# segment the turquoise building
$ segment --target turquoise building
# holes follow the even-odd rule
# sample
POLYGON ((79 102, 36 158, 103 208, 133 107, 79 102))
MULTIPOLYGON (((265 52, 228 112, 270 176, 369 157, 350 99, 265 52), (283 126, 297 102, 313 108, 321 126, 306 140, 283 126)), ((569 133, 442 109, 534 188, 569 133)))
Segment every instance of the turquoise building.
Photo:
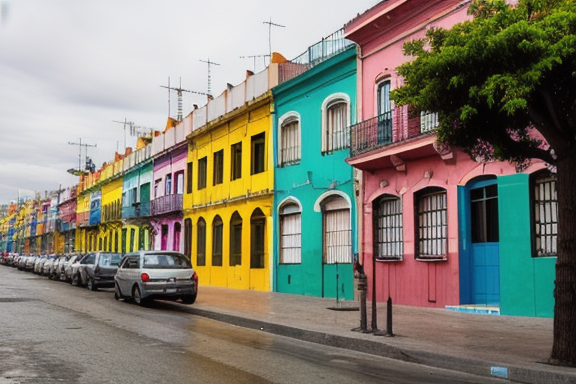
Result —
POLYGON ((274 250, 273 289, 278 292, 349 300, 354 298, 353 277, 353 266, 354 256, 357 252, 357 234, 355 192, 353 168, 344 161, 349 155, 349 126, 355 122, 356 102, 356 46, 349 41, 337 37, 328 39, 312 47, 304 54, 306 63, 296 60, 286 63, 286 67, 299 68, 301 73, 273 88, 274 104, 274 135, 275 190, 273 215, 274 225, 274 250), (333 52, 330 56, 314 56, 316 52, 333 52), (339 44, 337 48, 326 46, 327 42, 339 44))

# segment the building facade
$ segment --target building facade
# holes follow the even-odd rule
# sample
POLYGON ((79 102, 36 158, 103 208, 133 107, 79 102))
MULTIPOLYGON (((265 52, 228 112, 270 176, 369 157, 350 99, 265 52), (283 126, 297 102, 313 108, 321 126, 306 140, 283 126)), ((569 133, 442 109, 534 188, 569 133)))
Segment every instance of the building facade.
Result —
POLYGON ((353 260, 357 250, 355 188, 353 170, 345 161, 349 153, 349 126, 355 121, 356 101, 356 47, 338 35, 338 39, 328 39, 331 44, 339 44, 339 49, 332 49, 333 54, 328 57, 320 57, 301 74, 273 88, 275 117, 274 132, 275 193, 274 202, 274 269, 275 290, 279 292, 350 300, 354 298, 353 271, 353 260))
POLYGON ((409 107, 395 107, 388 97, 391 90, 403 84, 394 69, 407 60, 401 52, 404 41, 425 37, 426 29, 434 27, 448 28, 469 18, 466 13, 469 2, 388 1, 380 3, 345 26, 346 37, 359 44, 358 73, 359 123, 352 127, 349 164, 362 171, 360 206, 362 226, 362 258, 367 275, 374 280, 368 285, 378 301, 385 301, 390 297, 398 304, 432 307, 476 308, 489 307, 508 315, 551 316, 553 305, 553 287, 555 240, 552 230, 554 218, 539 217, 539 210, 550 212, 555 208, 554 176, 546 172, 546 164, 533 160, 527 168, 518 170, 512 164, 499 162, 478 163, 458 148, 452 148, 437 142, 435 131, 438 115, 424 111, 416 111, 409 107))

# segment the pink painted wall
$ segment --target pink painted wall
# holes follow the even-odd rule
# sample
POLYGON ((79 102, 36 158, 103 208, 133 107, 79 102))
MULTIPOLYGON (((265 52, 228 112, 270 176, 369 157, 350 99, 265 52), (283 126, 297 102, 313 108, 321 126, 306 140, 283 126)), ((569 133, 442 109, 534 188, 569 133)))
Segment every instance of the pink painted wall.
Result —
MULTIPOLYGON (((469 156, 460 150, 455 150, 453 159, 446 161, 435 155, 406 163, 407 172, 400 172, 393 168, 380 169, 372 173, 368 172, 363 173, 364 194, 362 204, 362 216, 363 230, 361 235, 363 264, 367 275, 371 280, 373 251, 372 202, 384 194, 394 195, 402 199, 403 217, 404 259, 398 262, 376 262, 377 286, 377 301, 385 301, 390 294, 395 304, 435 307, 459 304, 458 221, 458 210, 457 187, 462 186, 475 177, 483 175, 493 175, 497 176, 515 173, 515 168, 507 163, 496 162, 483 165, 472 160, 469 156), (443 187, 447 192, 448 236, 448 255, 446 261, 419 261, 415 259, 415 237, 414 194, 425 187, 443 187), (385 187, 380 186, 383 180, 390 184, 385 187), (430 178, 424 178, 425 173, 432 174, 430 178)), ((367 297, 371 298, 371 283, 367 297)))
MULTIPOLYGON (((187 147, 185 146, 167 154, 155 160, 154 167, 154 173, 152 185, 151 198, 165 196, 165 183, 166 175, 172 174, 172 194, 175 194, 176 180, 176 173, 186 171, 187 161, 187 147), (155 187, 155 182, 159 179, 163 180, 158 190, 158 196, 154 195, 155 187)), ((164 249, 182 252, 184 250, 181 249, 183 242, 181 238, 182 231, 177 235, 174 230, 176 223, 183 225, 182 214, 179 218, 174 215, 169 215, 156 218, 153 223, 154 230, 153 245, 153 249, 157 250, 164 249), (165 239, 162 238, 162 225, 168 225, 168 232, 165 239), (180 236, 177 240, 175 235, 180 236)), ((182 182, 185 183, 185 177, 182 182)), ((185 190, 185 185, 182 186, 185 190)))

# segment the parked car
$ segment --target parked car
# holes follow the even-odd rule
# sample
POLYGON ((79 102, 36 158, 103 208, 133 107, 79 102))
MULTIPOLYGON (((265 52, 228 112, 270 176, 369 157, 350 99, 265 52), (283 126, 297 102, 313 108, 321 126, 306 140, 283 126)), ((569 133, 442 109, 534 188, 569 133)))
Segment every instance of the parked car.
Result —
POLYGON ((66 256, 62 255, 58 255, 55 259, 51 266, 49 267, 48 274, 48 278, 51 280, 55 279, 59 279, 59 269, 62 263, 63 264, 64 264, 66 260, 66 256))
POLYGON ((44 263, 46 259, 46 255, 42 255, 39 257, 35 259, 34 265, 33 272, 37 274, 40 274, 42 270, 43 264, 44 263))
POLYGON ((189 259, 183 254, 171 251, 140 251, 125 255, 115 275, 115 299, 132 299, 141 306, 154 299, 171 300, 180 300, 185 304, 192 304, 196 300, 198 288, 198 277, 189 259))
POLYGON ((56 259, 56 255, 54 254, 50 254, 52 255, 48 255, 42 266, 42 269, 40 273, 41 275, 48 276, 49 274, 50 269, 53 264, 55 259, 56 259))
POLYGON ((6 265, 11 266, 13 266, 15 258, 15 254, 13 253, 9 253, 7 258, 6 259, 6 265))
POLYGON ((118 268, 118 266, 122 258, 122 254, 118 253, 102 252, 95 252, 87 254, 78 262, 72 266, 72 285, 84 285, 90 290, 96 290, 99 288, 114 287, 114 276, 118 268))
POLYGON ((82 255, 75 254, 71 256, 71 257, 67 262, 64 267, 64 276, 63 280, 69 282, 73 281, 72 280, 73 272, 73 267, 77 262, 78 264, 76 265, 79 265, 78 261, 84 256, 82 255))
POLYGON ((20 255, 18 259, 18 267, 17 265, 18 270, 25 270, 26 263, 28 256, 29 255, 20 255))
POLYGON ((27 271, 33 271, 34 267, 35 260, 37 259, 37 256, 33 255, 31 255, 27 257, 25 261, 25 265, 24 269, 27 271))

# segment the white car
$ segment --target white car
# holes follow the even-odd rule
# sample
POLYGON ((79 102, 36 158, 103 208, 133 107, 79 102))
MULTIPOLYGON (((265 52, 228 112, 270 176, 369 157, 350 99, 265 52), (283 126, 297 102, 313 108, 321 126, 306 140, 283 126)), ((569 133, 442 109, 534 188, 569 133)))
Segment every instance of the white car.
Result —
POLYGON ((185 304, 192 304, 196 300, 198 288, 198 277, 187 256, 178 252, 168 251, 140 251, 125 255, 120 264, 115 276, 115 299, 132 299, 141 306, 154 299, 167 300, 180 300, 185 304))

